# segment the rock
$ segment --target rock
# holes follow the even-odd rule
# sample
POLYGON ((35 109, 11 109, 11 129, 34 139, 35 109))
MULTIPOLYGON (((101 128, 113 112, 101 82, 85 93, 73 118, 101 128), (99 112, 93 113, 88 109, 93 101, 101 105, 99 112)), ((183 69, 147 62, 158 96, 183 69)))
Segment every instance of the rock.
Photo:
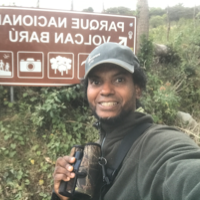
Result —
POLYGON ((161 44, 154 44, 154 55, 157 56, 165 56, 169 53, 170 49, 165 45, 161 44))
POLYGON ((179 122, 184 125, 188 125, 187 126, 192 128, 196 126, 197 124, 197 123, 192 117, 189 113, 181 112, 183 111, 178 111, 177 114, 177 118, 178 122, 179 122))

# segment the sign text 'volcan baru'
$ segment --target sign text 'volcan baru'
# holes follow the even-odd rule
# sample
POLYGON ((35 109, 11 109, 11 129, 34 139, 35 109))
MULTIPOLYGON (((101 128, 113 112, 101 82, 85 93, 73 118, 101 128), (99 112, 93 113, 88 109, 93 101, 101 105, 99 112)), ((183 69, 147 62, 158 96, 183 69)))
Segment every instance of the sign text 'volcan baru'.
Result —
POLYGON ((132 16, 109 15, 93 13, 73 12, 69 11, 36 9, 11 7, 0 7, 0 85, 37 86, 59 86, 79 83, 84 76, 84 69, 85 61, 91 51, 96 47, 105 42, 116 42, 120 44, 129 46, 135 53, 136 27, 136 18, 132 16))

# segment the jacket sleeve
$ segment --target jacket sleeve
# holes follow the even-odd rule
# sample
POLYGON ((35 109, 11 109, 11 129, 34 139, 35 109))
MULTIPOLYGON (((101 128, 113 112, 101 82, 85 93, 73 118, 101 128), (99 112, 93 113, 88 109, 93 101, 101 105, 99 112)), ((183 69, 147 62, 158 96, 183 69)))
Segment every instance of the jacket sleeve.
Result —
POLYGON ((140 163, 138 177, 140 187, 139 188, 142 199, 148 199, 152 200, 157 199, 162 200, 193 200, 200 199, 200 148, 187 135, 172 128, 163 126, 155 126, 149 133, 145 135, 144 140, 143 147, 140 152, 140 163))
POLYGON ((54 191, 54 189, 51 196, 51 200, 60 200, 60 199, 56 194, 54 191))

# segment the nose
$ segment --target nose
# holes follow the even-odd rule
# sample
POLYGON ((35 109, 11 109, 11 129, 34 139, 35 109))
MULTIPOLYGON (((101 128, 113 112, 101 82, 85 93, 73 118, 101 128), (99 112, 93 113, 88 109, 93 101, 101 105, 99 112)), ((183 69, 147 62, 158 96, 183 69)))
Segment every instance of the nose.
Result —
POLYGON ((110 82, 104 82, 102 86, 100 94, 104 96, 106 96, 113 95, 115 92, 113 84, 110 82))

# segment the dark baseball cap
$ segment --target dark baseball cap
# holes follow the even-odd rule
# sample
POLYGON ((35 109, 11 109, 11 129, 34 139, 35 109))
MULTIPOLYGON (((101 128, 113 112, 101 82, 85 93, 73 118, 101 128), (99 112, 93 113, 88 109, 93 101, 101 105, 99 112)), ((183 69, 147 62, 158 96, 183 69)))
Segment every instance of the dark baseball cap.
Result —
POLYGON ((84 79, 92 69, 101 64, 108 63, 114 64, 119 66, 123 68, 131 73, 134 73, 134 69, 137 67, 139 67, 139 62, 137 58, 129 47, 121 45, 117 43, 116 43, 108 42, 110 43, 106 43, 102 44, 94 49, 89 55, 86 60, 85 67, 85 74, 84 79))

